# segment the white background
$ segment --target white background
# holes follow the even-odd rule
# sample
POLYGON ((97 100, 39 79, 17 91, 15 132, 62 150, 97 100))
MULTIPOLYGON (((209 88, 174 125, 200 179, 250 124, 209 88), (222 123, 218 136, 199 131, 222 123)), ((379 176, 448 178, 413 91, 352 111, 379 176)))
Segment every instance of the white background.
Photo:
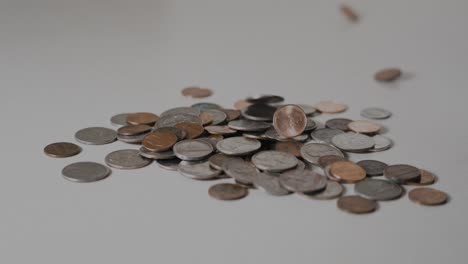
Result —
MULTIPOLYGON (((351 25, 338 11, 339 1, 208 0, 124 1, 99 0, 67 1, 1 0, 0 5, 0 115, 1 120, 0 227, 0 263, 363 263, 465 263, 468 256, 467 201, 468 196, 466 92, 468 60, 468 1, 399 0, 395 1, 349 1, 361 16, 361 23, 351 25), (378 106, 391 110, 394 116, 382 122, 396 145, 384 153, 350 156, 353 161, 374 157, 390 164, 407 163, 435 172, 441 179, 434 187, 451 194, 451 202, 442 207, 428 208, 410 202, 406 196, 397 201, 381 203, 378 212, 365 216, 351 215, 338 210, 335 201, 313 201, 294 195, 278 198, 254 190, 246 199, 235 202, 221 202, 210 198, 206 192, 212 182, 197 182, 158 168, 155 164, 141 170, 127 171, 113 170, 112 176, 101 182, 86 184, 71 183, 62 178, 61 169, 67 164, 78 161, 103 161, 106 153, 131 146, 118 142, 103 146, 83 146, 82 154, 68 159, 51 159, 42 154, 43 146, 56 141, 74 141, 73 135, 78 129, 98 125, 110 126, 109 119, 113 114, 131 111, 152 111, 158 113, 170 107, 190 105, 196 101, 180 96, 180 90, 186 85, 199 85, 211 87, 216 92, 210 100, 231 108, 233 102, 249 95, 268 93, 284 95, 289 102, 313 104, 328 98, 348 104, 349 110, 340 116, 358 119, 362 107, 378 106), (373 81, 374 71, 389 66, 401 67, 405 73, 400 81, 387 85, 373 81)), ((332 116, 322 116, 316 120, 326 120, 332 116)))

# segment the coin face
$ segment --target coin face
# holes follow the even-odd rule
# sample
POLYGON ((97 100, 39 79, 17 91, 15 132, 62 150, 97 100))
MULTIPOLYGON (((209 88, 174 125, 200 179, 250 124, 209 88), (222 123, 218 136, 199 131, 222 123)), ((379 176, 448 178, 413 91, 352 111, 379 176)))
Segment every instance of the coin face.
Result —
POLYGON ((308 119, 305 113, 299 106, 293 105, 287 105, 282 107, 281 107, 274 113, 273 120, 273 125, 279 135, 287 138, 291 138, 299 135, 303 133, 307 125, 308 119))
POLYGON ((383 175, 384 171, 384 169, 388 167, 389 166, 385 163, 380 161, 374 160, 363 160, 361 161, 360 161, 356 164, 358 165, 365 169, 367 176, 371 177, 374 176, 379 176, 383 175))
POLYGON ((75 135, 75 139, 79 142, 84 144, 93 145, 101 145, 111 143, 117 140, 117 133, 113 130, 108 128, 100 127, 90 127, 78 131, 75 135))
POLYGON ((237 133, 237 131, 233 129, 232 129, 228 126, 209 126, 205 127, 205 129, 207 132, 213 135, 226 135, 233 134, 237 133))
POLYGON ((143 157, 139 155, 139 151, 132 149, 125 149, 123 150, 119 150, 112 152, 105 157, 105 161, 108 166, 119 169, 136 169, 144 167, 150 164, 152 160, 143 157))
POLYGON ((164 159, 156 160, 156 164, 161 168, 172 171, 177 171, 178 169, 179 163, 180 165, 181 160, 177 158, 174 158, 170 159, 164 159))
POLYGON ((315 165, 319 165, 318 162, 319 158, 323 156, 332 155, 337 156, 344 157, 344 154, 339 150, 333 146, 327 144, 321 143, 306 143, 301 149, 301 156, 307 161, 315 165))
POLYGON ((238 160, 243 161, 243 159, 239 157, 229 156, 222 153, 218 153, 213 155, 208 160, 211 167, 217 170, 223 170, 223 167, 225 163, 231 160, 238 160))
POLYGON ((343 161, 347 160, 343 157, 334 155, 325 155, 327 156, 323 156, 318 159, 318 165, 323 168, 324 168, 330 165, 335 162, 339 161, 343 161))
POLYGON ((370 108, 366 108, 361 111, 361 116, 366 118, 373 119, 386 119, 390 117, 391 116, 391 112, 382 108, 374 107, 368 107, 370 108))
POLYGON ((377 208, 377 204, 375 201, 358 196, 354 195, 350 196, 344 196, 340 198, 337 202, 337 206, 342 210, 355 214, 361 214, 370 213, 376 210, 377 208))
POLYGON ((123 114, 118 114, 111 117, 111 124, 118 127, 127 125, 128 124, 127 121, 128 113, 121 113, 123 114))
POLYGON ((249 185, 252 184, 255 178, 259 172, 255 166, 251 163, 240 159, 231 159, 224 162, 223 166, 223 170, 227 176, 234 178, 238 182, 249 185))
POLYGON ((301 152, 300 151, 303 145, 303 143, 295 141, 288 141, 286 142, 276 142, 274 145, 274 150, 288 153, 296 157, 300 157, 301 156, 301 152))
POLYGON ((189 161, 195 161, 203 159, 207 157, 212 153, 214 149, 211 144, 201 140, 197 139, 198 140, 184 140, 179 142, 174 145, 173 150, 175 154, 179 159, 189 161))
POLYGON ((352 120, 344 118, 335 118, 333 119, 328 119, 330 120, 326 121, 325 126, 328 128, 341 130, 347 132, 345 131, 349 131, 349 129, 348 124, 354 120, 352 120))
POLYGON ((186 133, 186 138, 189 139, 193 139, 199 137, 204 131, 204 129, 202 125, 195 123, 182 122, 175 125, 175 127, 184 130, 186 133))
POLYGON ((58 143, 54 143, 47 145, 44 149, 44 153, 49 156, 51 157, 60 158, 64 158, 74 156, 80 153, 82 148, 75 144, 67 142, 56 142, 58 143))
POLYGON ((388 179, 401 184, 411 181, 413 182, 417 182, 419 181, 421 177, 421 173, 419 169, 413 166, 409 165, 401 164, 397 164, 399 165, 392 165, 385 168, 384 172, 384 176, 388 179))
POLYGON ((179 165, 178 170, 182 175, 192 179, 199 180, 209 180, 216 179, 221 173, 221 171, 211 168, 208 161, 181 161, 179 165))
POLYGON ((295 167, 299 163, 296 157, 288 153, 276 151, 262 151, 257 153, 252 157, 252 161, 255 165, 255 166, 261 170, 271 172, 279 172, 287 170, 295 167))
POLYGON ((431 188, 423 187, 425 188, 417 188, 410 191, 408 195, 410 200, 414 202, 418 203, 422 205, 427 205, 432 206, 445 204, 446 203, 448 199, 448 195, 445 193, 441 191, 431 188))
POLYGON ((344 188, 340 183, 332 181, 328 181, 326 186, 324 190, 320 192, 314 193, 299 193, 302 195, 308 198, 320 200, 328 200, 337 198, 342 195, 343 191, 344 193, 344 188))
POLYGON ((274 114, 276 110, 276 107, 265 104, 261 104, 257 103, 258 104, 254 104, 250 105, 242 111, 242 115, 247 119, 259 121, 271 121, 273 118, 274 114))
POLYGON ((237 184, 225 183, 219 183, 221 184, 217 184, 210 187, 208 192, 211 197, 216 199, 219 200, 235 200, 243 198, 248 195, 248 190, 247 188, 237 184))
POLYGON ((381 128, 381 126, 377 124, 370 121, 364 120, 359 120, 357 121, 353 121, 348 124, 349 129, 357 133, 366 134, 375 134, 379 132, 381 128))
POLYGON ((256 187, 263 190, 269 194, 275 196, 282 196, 290 194, 291 192, 282 186, 279 179, 279 175, 271 173, 265 172, 264 173, 260 173, 255 177, 253 182, 255 186, 256 187))
POLYGON ((381 200, 379 201, 393 200, 399 198, 403 194, 403 190, 401 186, 392 182, 386 180, 376 179, 367 179, 356 183, 355 188, 355 192, 361 195, 366 198, 373 200, 381 200))
POLYGON ((330 166, 330 172, 333 176, 341 181, 349 183, 354 183, 363 180, 366 176, 366 171, 361 167, 352 162, 348 161, 337 161, 339 162, 332 163, 330 166))
POLYGON ((317 123, 310 118, 308 118, 306 127, 305 128, 304 132, 312 131, 313 130, 317 128, 317 123))
POLYGON ((161 118, 164 117, 176 115, 189 115, 198 116, 202 113, 201 112, 199 109, 192 107, 175 107, 177 108, 172 108, 163 112, 160 116, 161 118))
POLYGON ((235 120, 228 123, 228 126, 233 129, 239 131, 253 132, 260 131, 264 131, 271 127, 271 124, 264 122, 260 121, 256 121, 245 119, 241 120, 235 120))
POLYGON ((401 76, 401 70, 397 68, 385 68, 387 69, 383 69, 375 73, 374 78, 376 81, 385 82, 389 82, 393 81, 397 79, 401 76))
POLYGON ((378 152, 387 150, 391 148, 393 144, 391 139, 390 139, 387 137, 380 135, 376 135, 371 138, 374 140, 375 144, 373 148, 368 151, 373 152, 378 152))
POLYGON ((436 176, 430 172, 426 170, 420 169, 420 172, 421 176, 419 181, 411 182, 413 181, 406 182, 407 185, 422 186, 429 185, 433 184, 436 180, 436 176))
POLYGON ((93 162, 77 162, 67 166, 62 170, 62 174, 65 179, 75 182, 92 182, 101 180, 106 178, 110 175, 111 171, 109 168, 101 164, 93 162))
POLYGON ((159 152, 166 151, 172 148, 172 147, 177 141, 177 136, 174 134, 166 132, 153 132, 145 137, 143 141, 143 146, 148 150, 155 152, 159 152))
POLYGON ((347 106, 343 104, 330 101, 322 101, 320 102, 314 106, 317 110, 323 113, 339 113, 343 112, 347 110, 347 106))
POLYGON ((305 170, 300 173, 290 172, 286 173, 282 173, 279 177, 280 182, 282 186, 290 191, 300 193, 310 193, 319 191, 325 189, 327 184, 327 180, 324 176, 310 170, 305 170))
POLYGON ((121 127, 117 130, 117 134, 119 135, 128 136, 134 136, 139 135, 150 132, 152 128, 151 126, 145 125, 126 125, 121 127))
POLYGON ((365 135, 356 133, 348 132, 349 133, 344 133, 336 135, 331 139, 332 144, 338 148, 345 151, 352 152, 362 152, 367 151, 373 148, 375 144, 374 140, 370 137, 365 135))
POLYGON ((217 143, 217 149, 221 152, 227 155, 233 155, 238 156, 247 155, 260 149, 261 145, 260 141, 253 139, 246 138, 242 137, 230 137, 232 138, 223 139, 217 143))
POLYGON ((159 120, 159 117, 156 115, 152 113, 144 112, 140 112, 138 113, 134 113, 128 114, 127 119, 127 123, 133 125, 148 125, 152 126, 153 125, 159 120))
POLYGON ((331 141, 334 136, 345 133, 344 131, 338 129, 326 128, 320 128, 322 129, 317 129, 311 133, 311 138, 317 141, 326 142, 324 143, 332 144, 332 142, 331 141))

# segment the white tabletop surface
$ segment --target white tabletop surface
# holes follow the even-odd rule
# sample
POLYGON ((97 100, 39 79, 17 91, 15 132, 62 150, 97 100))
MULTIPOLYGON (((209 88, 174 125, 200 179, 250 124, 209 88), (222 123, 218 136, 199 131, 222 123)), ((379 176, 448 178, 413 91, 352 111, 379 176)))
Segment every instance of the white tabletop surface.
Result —
MULTIPOLYGON (((361 15, 361 23, 351 25, 338 11, 339 1, 208 0, 114 1, 108 0, 88 1, 2 0, 0 4, 0 116, 2 120, 0 206, 0 263, 7 263, 272 263, 465 263, 468 256, 468 170, 467 87, 468 51, 468 1, 403 0, 393 1, 348 1, 361 15), (361 108, 378 105, 394 112, 390 119, 381 122, 387 129, 386 135, 395 141, 395 146, 387 152, 350 156, 353 161, 374 157, 390 164, 407 163, 435 172, 440 179, 434 187, 450 193, 451 201, 445 206, 428 208, 412 203, 407 196, 392 202, 382 202, 377 213, 361 216, 351 215, 336 209, 336 201, 313 201, 294 195, 278 198, 253 190, 247 198, 236 202, 221 202, 208 197, 207 190, 213 182, 197 182, 153 165, 133 172, 114 170, 112 176, 103 181, 89 184, 77 184, 62 179, 61 168, 70 163, 80 161, 103 161, 106 154, 114 150, 137 147, 118 142, 103 146, 84 146, 81 155, 66 159, 51 159, 42 153, 43 146, 56 141, 74 141, 74 132, 84 127, 102 125, 110 127, 109 118, 114 114, 131 111, 152 111, 158 113, 171 107, 190 105, 197 101, 181 97, 180 90, 188 84, 211 87, 215 93, 209 100, 231 108, 235 100, 251 95, 266 93, 284 95, 288 102, 313 104, 321 100, 330 99, 346 103, 350 110, 337 116, 358 119, 361 108), (405 74, 401 80, 391 84, 380 84, 373 80, 374 71, 389 66, 401 67, 405 74)), ((322 121, 333 116, 329 115, 316 118, 322 121)))

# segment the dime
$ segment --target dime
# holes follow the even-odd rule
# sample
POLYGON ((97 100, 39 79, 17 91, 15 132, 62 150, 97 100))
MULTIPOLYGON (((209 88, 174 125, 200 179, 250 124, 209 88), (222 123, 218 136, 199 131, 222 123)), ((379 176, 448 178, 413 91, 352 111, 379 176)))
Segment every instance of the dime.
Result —
POLYGON ((153 152, 148 150, 144 147, 141 147, 139 150, 139 155, 140 155, 146 158, 151 159, 159 160, 172 159, 176 157, 173 151, 171 150, 170 150, 163 152, 153 152))
POLYGON ((256 167, 264 171, 273 172, 279 172, 287 170, 295 167, 299 163, 296 157, 288 153, 277 151, 262 151, 252 156, 252 161, 256 167))
POLYGON ((192 140, 184 140, 179 142, 174 145, 173 150, 176 156, 182 160, 191 161, 200 160, 205 158, 212 153, 214 149, 211 144, 204 141, 198 139, 196 140, 190 139, 192 140))
POLYGON ((367 176, 371 177, 374 176, 379 176, 383 175, 384 171, 385 168, 389 166, 387 164, 380 161, 374 160, 363 160, 361 161, 360 161, 356 164, 358 165, 365 169, 367 176))
POLYGON ((371 138, 374 140, 375 144, 373 148, 368 151, 374 152, 378 152, 386 150, 391 148, 393 144, 391 140, 387 137, 380 135, 376 135, 371 138))
POLYGON ((399 185, 392 182, 386 180, 376 179, 367 179, 356 183, 355 188, 355 192, 369 199, 374 200, 384 201, 389 200, 393 200, 399 198, 403 193, 403 189, 399 185))
POLYGON ((338 113, 346 111, 347 107, 346 105, 340 103, 336 103, 331 101, 324 101, 320 102, 314 106, 317 110, 323 113, 338 113))
POLYGON ((308 119, 305 113, 299 106, 293 105, 288 105, 280 107, 274 114, 273 119, 273 125, 279 135, 287 138, 291 138, 299 135, 303 133, 307 125, 308 119))
POLYGON ((410 200, 414 202, 418 203, 422 205, 428 205, 432 206, 444 204, 448 201, 448 195, 445 193, 441 191, 431 188, 423 187, 425 188, 417 188, 410 191, 408 195, 410 200))
POLYGON ((135 136, 143 134, 148 133, 151 131, 152 127, 147 125, 126 125, 121 127, 117 130, 117 134, 123 136, 135 136))
POLYGON ((271 124, 264 122, 260 121, 256 121, 245 119, 241 120, 235 120, 228 123, 228 126, 233 129, 239 131, 255 132, 256 131, 264 131, 272 126, 271 125, 271 124))
POLYGON ((186 138, 189 139, 193 139, 199 137, 204 131, 204 129, 202 125, 195 123, 191 123, 183 122, 175 125, 175 127, 184 130, 186 133, 186 138))
POLYGON ((181 160, 177 158, 174 158, 170 159, 164 159, 156 160, 156 163, 159 167, 167 170, 176 171, 178 170, 178 167, 181 161, 181 160))
POLYGON ((203 111, 211 109, 221 109, 221 106, 217 105, 218 104, 210 103, 203 102, 201 103, 197 103, 191 106, 193 108, 195 108, 201 111, 203 111))
POLYGON ((280 96, 274 95, 260 95, 258 96, 250 97, 246 99, 247 102, 255 104, 271 104, 280 103, 284 101, 284 98, 280 96))
POLYGON ((221 153, 217 153, 217 154, 211 156, 208 161, 211 167, 217 170, 223 170, 223 167, 225 163, 231 160, 238 160, 243 161, 243 159, 239 157, 235 157, 226 155, 221 153))
POLYGON ((170 116, 183 114, 184 115, 188 115, 199 116, 201 113, 199 109, 191 107, 175 107, 177 108, 172 108, 163 112, 160 116, 161 118, 164 117, 170 116))
POLYGON ((110 175, 111 171, 109 168, 101 164, 93 162, 78 162, 69 165, 65 167, 62 171, 62 175, 63 175, 65 179, 75 182, 91 182, 98 181, 104 179, 110 175))
POLYGON ((332 142, 331 141, 334 136, 345 133, 344 131, 336 129, 328 128, 322 128, 314 130, 311 134, 310 133, 311 138, 317 141, 326 142, 324 143, 332 144, 332 142))
POLYGON ((331 139, 332 144, 338 148, 344 151, 353 152, 363 152, 369 150, 373 148, 375 144, 374 140, 370 137, 365 135, 351 132, 346 133, 342 133, 335 136, 331 139))
POLYGON ((341 4, 340 6, 340 10, 341 12, 349 21, 354 23, 358 21, 359 19, 359 17, 355 11, 349 6, 345 4, 341 4))
POLYGON ((339 162, 335 162, 330 165, 330 172, 334 177, 339 179, 344 182, 349 183, 354 183, 363 180, 366 176, 366 171, 361 167, 352 162, 348 161, 337 161, 339 162))
POLYGON ((299 193, 304 196, 312 199, 323 200, 327 200, 334 199, 340 196, 341 196, 344 191, 344 188, 340 183, 332 181, 328 181, 326 186, 324 190, 320 192, 312 193, 299 193))
POLYGON ((252 104, 250 103, 249 103, 245 100, 239 100, 234 103, 234 108, 238 110, 242 110, 246 108, 252 104))
POLYGON ((320 157, 329 155, 333 155, 337 156, 344 157, 344 154, 339 150, 333 146, 327 144, 321 143, 306 143, 301 149, 301 156, 307 161, 315 165, 318 165, 318 161, 320 157))
POLYGON ((193 115, 189 114, 173 114, 175 115, 170 115, 162 117, 161 118, 155 125, 155 129, 158 129, 164 127, 175 127, 177 124, 182 123, 193 123, 202 124, 202 119, 198 116, 193 115))
POLYGON ((217 143, 217 149, 221 152, 227 155, 234 155, 238 156, 247 155, 256 151, 261 148, 261 142, 255 139, 250 139, 242 137, 230 137, 232 138, 223 139, 217 143))
POLYGON ((233 134, 237 133, 237 131, 230 128, 231 127, 225 126, 209 126, 205 127, 205 129, 208 133, 215 135, 226 135, 233 134))
POLYGON ((166 151, 172 148, 172 147, 177 141, 177 136, 174 134, 166 132, 153 132, 145 137, 143 141, 143 145, 147 150, 155 152, 159 152, 166 151))
POLYGON ((127 123, 133 125, 149 125, 151 126, 155 124, 159 119, 160 118, 156 115, 152 113, 144 112, 141 112, 137 113, 132 113, 128 114, 127 119, 127 123))
POLYGON ((397 68, 387 68, 382 70, 381 70, 376 73, 375 72, 374 79, 381 82, 389 82, 393 81, 397 79, 401 76, 401 70, 397 68))
POLYGON ((352 120, 344 118, 335 118, 333 119, 328 119, 330 120, 326 121, 325 126, 332 129, 337 129, 347 132, 345 131, 349 131, 349 129, 348 124, 354 120, 352 120))
POLYGON ((240 115, 241 115, 241 111, 233 109, 220 109, 220 111, 224 112, 227 116, 227 117, 226 121, 229 122, 234 120, 239 119, 240 115))
POLYGON ((300 173, 290 172, 292 173, 282 173, 279 177, 280 182, 282 186, 290 191, 300 193, 310 193, 319 191, 325 189, 327 184, 327 180, 324 176, 310 170, 305 170, 300 173))
POLYGON ((211 168, 208 161, 181 161, 178 168, 179 173, 180 173, 184 176, 197 180, 209 180, 216 179, 221 173, 221 171, 211 168))
POLYGON ((202 124, 203 126, 211 124, 213 122, 213 118, 209 113, 205 112, 201 112, 199 116, 201 118, 202 122, 202 124))
POLYGON ((381 108, 373 107, 368 107, 370 108, 366 108, 361 111, 361 116, 366 118, 375 119, 386 119, 390 117, 392 113, 387 110, 381 108))
POLYGON ((240 159, 231 159, 224 162, 224 163, 222 168, 226 175, 233 178, 238 182, 243 184, 252 185, 253 181, 259 172, 255 166, 251 163, 240 159))
POLYGON ((276 196, 282 196, 290 194, 291 192, 282 186, 279 179, 279 175, 274 174, 266 172, 262 173, 259 173, 254 179, 254 184, 257 188, 262 189, 268 193, 269 194, 276 196))
POLYGON ((325 155, 327 156, 323 156, 318 159, 318 165, 323 168, 324 168, 330 165, 335 162, 339 161, 343 161, 347 160, 343 157, 334 155, 325 155))
POLYGON ((422 169, 420 169, 420 171, 421 177, 419 181, 413 182, 412 181, 406 182, 407 185, 424 186, 433 184, 436 180, 436 176, 430 172, 422 169))
POLYGON ((127 121, 128 113, 121 113, 123 114, 118 114, 111 117, 111 121, 110 119, 112 125, 120 127, 120 126, 124 126, 128 124, 127 121))
POLYGON ((421 175, 421 173, 419 169, 409 165, 404 165, 400 164, 398 165, 392 165, 385 168, 384 172, 384 176, 388 179, 401 184, 411 181, 416 182, 420 181, 421 175))
POLYGON ((359 120, 357 121, 353 121, 348 124, 349 129, 357 133, 366 134, 375 134, 379 132, 381 128, 381 126, 370 121, 363 120, 359 120))
POLYGON ((64 158, 74 156, 80 153, 82 148, 75 144, 66 142, 56 142, 58 143, 54 143, 47 145, 44 149, 44 153, 49 156, 51 157, 60 158, 64 158))
POLYGON ((248 189, 245 187, 241 186, 237 184, 225 183, 219 183, 221 184, 217 184, 210 187, 208 192, 211 197, 220 200, 235 200, 243 198, 248 195, 248 189))
POLYGON ((367 199, 359 196, 353 195, 351 196, 344 196, 340 198, 337 202, 337 206, 342 210, 355 214, 361 214, 370 213, 376 210, 377 208, 377 202, 372 200, 367 199))
POLYGON ((242 111, 242 115, 246 118, 251 120, 262 121, 271 121, 273 118, 274 114, 277 108, 266 104, 252 104, 246 108, 242 111))
POLYGON ((156 132, 169 133, 173 134, 177 136, 177 140, 179 141, 185 139, 187 135, 187 133, 185 130, 175 127, 164 127, 156 129, 152 132, 156 132))
POLYGON ((214 109, 208 109, 203 111, 203 112, 209 114, 212 118, 213 120, 211 124, 214 125, 219 125, 225 122, 227 118, 227 114, 220 110, 214 109))
POLYGON ((288 141, 286 142, 276 142, 274 146, 274 150, 282 152, 285 152, 295 156, 296 157, 300 157, 301 155, 300 151, 303 145, 304 144, 296 141, 288 141))
POLYGON ((152 160, 143 157, 139 155, 139 151, 132 149, 125 149, 123 150, 119 150, 109 153, 105 158, 106 164, 112 167, 119 169, 135 169, 144 167, 150 164, 152 160))
POLYGON ((270 128, 264 133, 265 137, 278 141, 298 141, 303 142, 307 140, 308 139, 308 135, 306 134, 299 135, 295 137, 291 138, 287 138, 279 135, 275 128, 270 128))
POLYGON ((100 127, 90 127, 78 131, 75 135, 75 139, 79 142, 84 144, 93 145, 99 145, 106 144, 114 142, 117 138, 117 133, 113 130, 108 128, 100 127))
POLYGON ((309 105, 303 104, 297 104, 297 106, 298 106, 304 111, 307 116, 310 116, 316 113, 317 109, 314 107, 309 105))

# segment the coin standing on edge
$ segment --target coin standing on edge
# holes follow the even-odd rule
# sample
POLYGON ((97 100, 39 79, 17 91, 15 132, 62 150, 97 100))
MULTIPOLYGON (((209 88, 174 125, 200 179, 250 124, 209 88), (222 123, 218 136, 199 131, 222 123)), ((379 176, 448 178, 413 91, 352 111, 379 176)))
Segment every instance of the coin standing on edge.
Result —
POLYGON ((304 111, 299 106, 293 105, 287 105, 281 107, 274 113, 273 120, 273 125, 279 135, 287 138, 291 138, 302 134, 307 126, 308 119, 304 111))
POLYGON ((93 162, 78 162, 69 165, 65 167, 62 171, 62 175, 63 175, 65 179, 75 182, 93 182, 101 180, 106 178, 110 175, 111 171, 109 168, 101 164, 93 162))
POLYGON ((58 143, 54 143, 47 145, 44 149, 44 153, 49 156, 51 157, 58 158, 65 158, 74 156, 79 154, 80 153, 82 149, 77 145, 72 143, 66 142, 56 142, 58 143))
POLYGON ((211 186, 208 191, 208 192, 211 197, 214 198, 218 200, 237 200, 243 198, 248 195, 248 190, 247 188, 237 184, 225 183, 221 183, 211 186))

